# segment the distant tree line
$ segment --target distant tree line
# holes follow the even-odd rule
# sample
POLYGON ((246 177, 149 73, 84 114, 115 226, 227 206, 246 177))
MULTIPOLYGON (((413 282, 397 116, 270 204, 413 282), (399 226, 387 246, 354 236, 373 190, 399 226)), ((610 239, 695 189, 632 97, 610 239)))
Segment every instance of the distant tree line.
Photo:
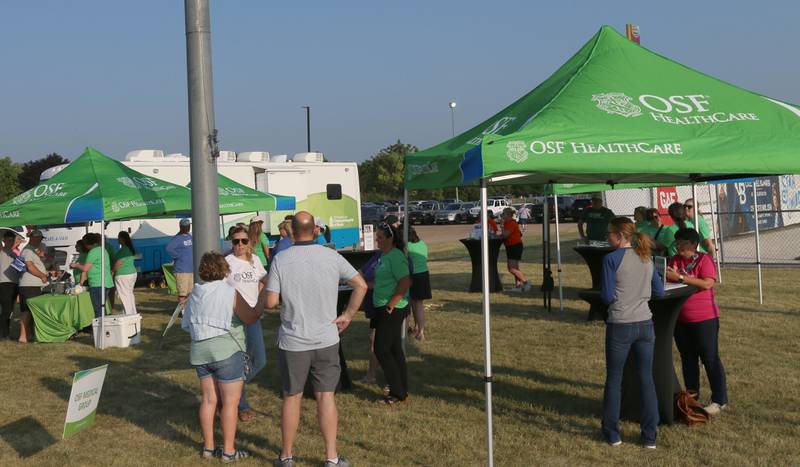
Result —
POLYGON ((38 184, 41 173, 47 169, 59 165, 69 163, 69 160, 56 153, 51 153, 42 158, 22 163, 15 163, 8 157, 0 158, 0 203, 4 202, 20 193, 32 188, 38 184))
MULTIPOLYGON (((394 144, 382 149, 370 158, 358 165, 359 173, 362 201, 402 200, 404 180, 404 158, 406 154, 420 151, 416 146, 403 143, 398 139, 394 144)), ((455 188, 440 188, 431 190, 412 190, 409 195, 411 200, 430 199, 455 199, 455 188)), ((505 195, 520 196, 532 194, 536 194, 536 187, 532 185, 511 185, 507 186, 490 186, 488 190, 490 195, 505 195)), ((477 187, 459 187, 459 199, 463 201, 477 201, 479 197, 479 191, 477 187)))

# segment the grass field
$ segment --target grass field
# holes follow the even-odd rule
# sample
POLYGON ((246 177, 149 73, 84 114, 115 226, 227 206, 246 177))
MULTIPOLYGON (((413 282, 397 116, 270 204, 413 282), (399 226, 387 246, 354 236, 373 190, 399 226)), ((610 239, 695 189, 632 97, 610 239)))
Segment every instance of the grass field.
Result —
MULTIPOLYGON (((495 459, 498 466, 557 465, 800 465, 800 363, 797 350, 800 331, 799 269, 765 270, 765 305, 758 305, 754 271, 726 269, 717 293, 722 310, 721 353, 728 375, 731 407, 707 426, 691 429, 684 425, 660 427, 657 451, 646 451, 637 445, 638 424, 623 422, 624 445, 618 448, 607 447, 598 435, 604 377, 603 324, 585 321, 587 306, 577 298, 577 291, 589 285, 588 268, 566 248, 564 271, 566 296, 564 313, 543 311, 539 294, 493 294, 492 327, 495 404, 495 459)), ((177 329, 168 336, 161 351, 156 347, 175 300, 158 290, 137 293, 144 324, 143 345, 130 349, 95 350, 87 336, 62 344, 32 344, 0 343, 3 404, 0 413, 0 465, 188 465, 200 463, 197 450, 201 441, 196 416, 199 383, 188 363, 188 335, 177 329), (68 440, 60 440, 73 371, 110 363, 95 426, 68 440)), ((408 343, 411 402, 401 407, 378 407, 379 387, 358 385, 354 391, 337 396, 340 413, 340 452, 360 466, 421 465, 481 465, 485 463, 485 429, 483 383, 483 331, 479 295, 465 292, 469 279, 469 263, 460 244, 434 245, 430 262, 435 299, 429 303, 428 341, 408 343)), ((278 376, 274 361, 277 314, 271 313, 262 321, 268 345, 268 365, 251 386, 250 401, 259 414, 254 421, 240 425, 239 444, 255 455, 242 466, 270 463, 280 448, 278 376)), ((296 453, 300 465, 320 465, 322 450, 312 401, 305 401, 296 453)), ((365 374, 368 322, 361 315, 344 334, 343 343, 354 380, 365 374)), ((540 252, 528 249, 525 270, 535 284, 541 280, 540 252)))

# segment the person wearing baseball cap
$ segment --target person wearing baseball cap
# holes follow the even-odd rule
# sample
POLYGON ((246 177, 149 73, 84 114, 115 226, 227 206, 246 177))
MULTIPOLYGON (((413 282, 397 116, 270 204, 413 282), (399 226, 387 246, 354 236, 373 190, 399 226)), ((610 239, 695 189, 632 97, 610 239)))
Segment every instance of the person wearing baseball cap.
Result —
POLYGON ((175 277, 178 291, 178 298, 181 303, 184 303, 193 286, 193 248, 192 237, 190 233, 191 225, 191 219, 184 218, 179 221, 179 231, 167 245, 165 249, 167 254, 171 256, 174 260, 173 273, 175 277))
POLYGON ((252 251, 259 259, 262 265, 266 268, 268 267, 269 245, 269 241, 264 232, 263 227, 265 222, 265 218, 259 214, 250 218, 249 235, 252 251))

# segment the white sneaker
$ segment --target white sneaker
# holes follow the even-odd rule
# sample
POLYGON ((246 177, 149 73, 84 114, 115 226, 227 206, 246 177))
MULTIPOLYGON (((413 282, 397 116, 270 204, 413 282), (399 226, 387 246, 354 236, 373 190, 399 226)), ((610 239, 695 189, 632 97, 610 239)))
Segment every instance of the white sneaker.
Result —
POLYGON ((727 407, 727 404, 723 404, 721 405, 715 402, 713 402, 703 408, 708 415, 713 416, 718 415, 721 411, 727 407))
POLYGON ((618 446, 622 445, 622 440, 616 440, 618 441, 608 443, 611 446, 618 446))
POLYGON ((527 282, 523 285, 522 290, 524 292, 529 292, 532 288, 531 284, 528 282, 527 282))
POLYGON ((656 445, 654 444, 648 444, 643 446, 645 447, 643 448, 648 449, 656 449, 656 445))

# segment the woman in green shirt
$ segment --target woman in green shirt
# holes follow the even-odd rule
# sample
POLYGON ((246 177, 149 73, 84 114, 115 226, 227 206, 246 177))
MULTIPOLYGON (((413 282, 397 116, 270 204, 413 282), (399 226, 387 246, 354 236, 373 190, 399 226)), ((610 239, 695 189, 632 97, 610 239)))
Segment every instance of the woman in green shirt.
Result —
POLYGON ((100 234, 93 233, 89 233, 83 236, 84 245, 88 252, 84 263, 75 265, 82 271, 81 284, 84 279, 88 280, 90 295, 94 309, 96 318, 102 317, 102 312, 103 294, 113 287, 113 281, 111 273, 111 267, 109 254, 106 250, 100 247, 101 239, 100 234), (104 285, 106 290, 102 290, 104 285))
POLYGON ((269 251, 269 242, 263 231, 264 218, 261 216, 255 216, 250 220, 249 231, 250 244, 252 245, 253 254, 259 258, 263 267, 268 270, 269 268, 267 259, 269 251))
POLYGON ((424 301, 432 298, 429 273, 427 264, 428 254, 428 248, 424 241, 420 239, 415 229, 411 228, 409 234, 409 242, 407 246, 407 250, 412 263, 412 283, 410 289, 410 301, 412 312, 414 317, 415 325, 411 331, 417 340, 424 340, 425 310, 424 305, 424 301))
POLYGON ((135 256, 136 252, 129 234, 125 231, 121 231, 118 235, 119 249, 115 253, 112 271, 114 274, 114 283, 116 287, 116 291, 121 301, 126 315, 137 314, 135 302, 134 292, 133 292, 137 277, 137 271, 134 264, 135 256))
POLYGON ((402 343, 402 330, 408 311, 407 293, 411 283, 407 257, 403 253, 403 240, 399 230, 385 223, 381 223, 378 227, 376 234, 378 246, 382 253, 375 272, 373 295, 373 304, 376 309, 376 328, 374 347, 374 352, 384 372, 389 388, 389 393, 380 401, 384 404, 389 405, 405 401, 408 395, 407 368, 402 343))
POLYGON ((76 285, 81 285, 82 271, 79 266, 86 262, 87 251, 84 244, 83 239, 77 241, 75 246, 77 253, 77 257, 74 262, 70 263, 70 268, 72 268, 73 280, 76 285))

